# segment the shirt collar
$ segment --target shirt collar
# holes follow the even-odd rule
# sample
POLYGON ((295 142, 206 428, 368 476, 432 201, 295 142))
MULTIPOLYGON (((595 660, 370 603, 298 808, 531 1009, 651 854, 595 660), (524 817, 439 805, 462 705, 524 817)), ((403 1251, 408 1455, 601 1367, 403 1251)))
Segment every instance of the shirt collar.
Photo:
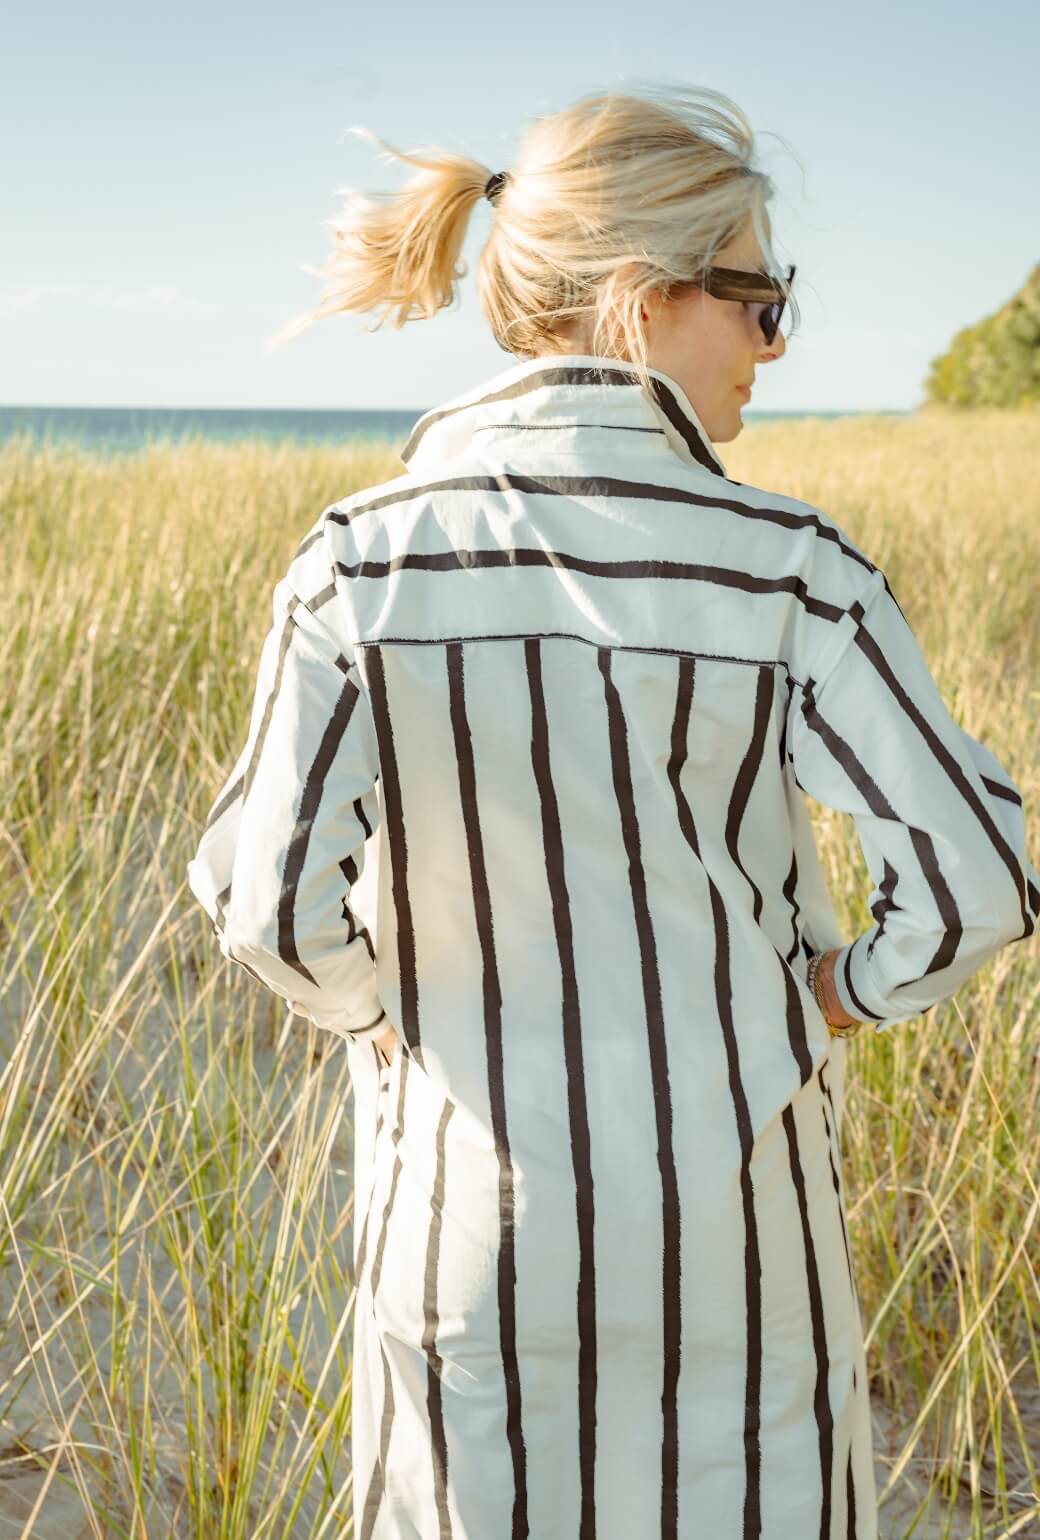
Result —
POLYGON ((416 422, 400 456, 409 473, 427 475, 441 463, 473 450, 481 452, 508 438, 510 457, 543 451, 593 453, 620 451, 667 458, 677 456, 685 464, 727 480, 724 467, 683 389, 674 378, 654 368, 648 370, 657 400, 648 398, 631 366, 616 359, 580 354, 564 355, 550 354, 526 360, 486 380, 482 385, 424 413, 416 422))

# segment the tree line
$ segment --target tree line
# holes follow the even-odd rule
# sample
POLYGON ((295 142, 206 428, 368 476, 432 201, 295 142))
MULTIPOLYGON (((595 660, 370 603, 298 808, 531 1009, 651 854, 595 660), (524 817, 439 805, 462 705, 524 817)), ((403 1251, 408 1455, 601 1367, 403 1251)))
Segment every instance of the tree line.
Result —
POLYGON ((958 331, 946 352, 933 360, 924 386, 926 402, 970 406, 1018 407, 1040 402, 1040 263, 1032 271, 1019 291, 993 314, 958 331))

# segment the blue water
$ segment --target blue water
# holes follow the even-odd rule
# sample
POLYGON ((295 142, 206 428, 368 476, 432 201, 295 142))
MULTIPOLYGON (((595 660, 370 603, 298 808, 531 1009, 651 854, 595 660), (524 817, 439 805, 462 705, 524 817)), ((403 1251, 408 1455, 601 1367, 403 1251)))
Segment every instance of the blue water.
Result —
MULTIPOLYGON (((389 441, 395 448, 403 444, 426 407, 395 410, 157 408, 0 406, 0 442, 26 433, 34 444, 73 443, 104 453, 131 452, 156 442, 198 438, 221 441, 256 440, 302 444, 342 444, 359 439, 389 441)), ((751 411, 745 414, 745 422, 811 417, 830 418, 864 414, 835 411, 803 412, 751 411)), ((905 412, 870 413, 906 417, 905 412)))
POLYGON ((353 410, 71 407, 4 406, 0 408, 0 442, 19 434, 28 434, 34 443, 74 443, 102 452, 132 452, 151 443, 201 439, 223 441, 257 440, 301 444, 336 444, 363 438, 403 443, 424 408, 397 410, 353 410))

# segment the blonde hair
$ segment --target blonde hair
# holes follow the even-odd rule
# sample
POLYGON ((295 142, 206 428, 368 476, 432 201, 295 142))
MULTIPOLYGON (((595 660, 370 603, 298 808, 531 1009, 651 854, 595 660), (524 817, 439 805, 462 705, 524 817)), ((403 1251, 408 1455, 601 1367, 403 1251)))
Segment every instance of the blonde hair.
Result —
MULTIPOLYGON (((587 96, 531 124, 494 206, 493 228, 479 258, 477 284, 482 309, 499 346, 522 359, 559 350, 560 328, 579 318, 593 318, 592 354, 629 359, 646 391, 651 392, 641 307, 648 293, 660 290, 666 299, 680 286, 695 282, 716 254, 751 223, 768 271, 780 279, 797 326, 798 306, 774 260, 763 214, 775 187, 767 173, 752 166, 753 134, 748 118, 730 98, 708 88, 654 86, 587 96)), ((389 318, 395 329, 451 305, 466 267, 459 260, 471 210, 481 200, 492 169, 467 156, 438 148, 405 154, 362 127, 354 129, 418 171, 400 191, 367 198, 350 194, 340 218, 325 222, 333 230, 334 252, 322 269, 304 269, 330 279, 317 306, 277 334, 278 342, 332 313, 382 311, 372 331, 389 318)))

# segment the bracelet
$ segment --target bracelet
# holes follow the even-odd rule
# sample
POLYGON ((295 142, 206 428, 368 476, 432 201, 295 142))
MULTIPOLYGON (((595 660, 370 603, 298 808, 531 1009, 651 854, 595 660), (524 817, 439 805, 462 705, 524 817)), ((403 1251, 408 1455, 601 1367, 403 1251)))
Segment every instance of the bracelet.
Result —
POLYGON ((807 985, 812 991, 831 1036, 845 1038, 853 1036, 862 1028, 863 1022, 858 1020, 845 1025, 838 1025, 832 1022, 827 1014, 819 977, 819 965, 823 957, 824 953, 814 953, 810 958, 806 975, 807 985))

